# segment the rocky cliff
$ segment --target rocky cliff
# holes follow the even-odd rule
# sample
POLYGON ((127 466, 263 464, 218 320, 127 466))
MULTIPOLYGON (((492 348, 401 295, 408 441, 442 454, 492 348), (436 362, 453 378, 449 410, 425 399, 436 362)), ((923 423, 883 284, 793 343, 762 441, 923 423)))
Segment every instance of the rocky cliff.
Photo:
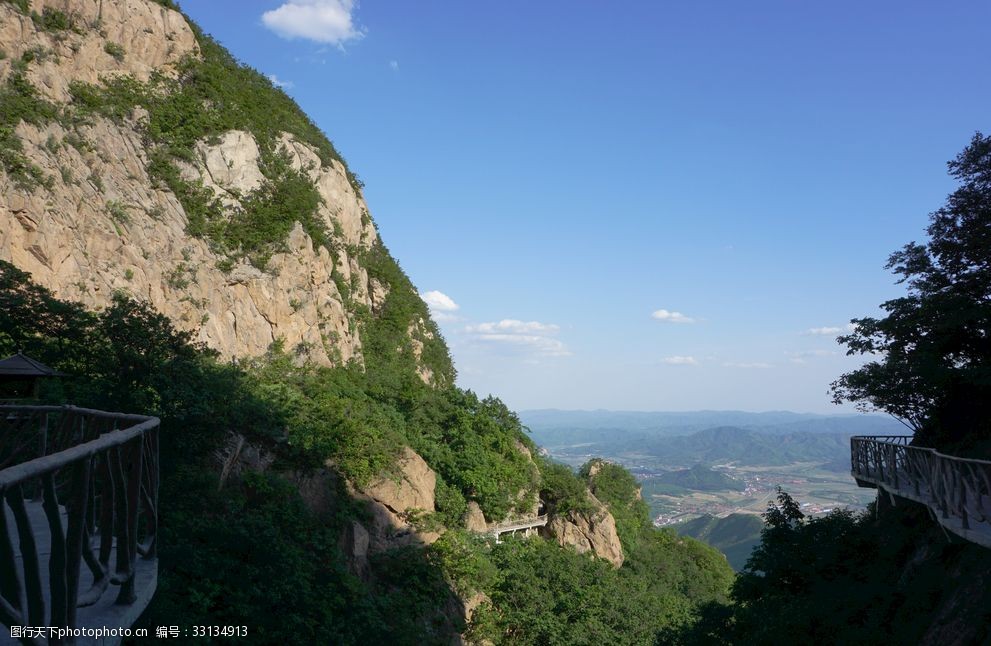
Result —
MULTIPOLYGON (((0 2, 0 82, 6 106, 0 119, 0 257, 26 270, 57 295, 101 309, 118 290, 143 299, 227 357, 260 355, 275 341, 323 365, 362 361, 363 338, 369 319, 381 312, 392 289, 411 291, 409 284, 395 285, 389 271, 370 276, 371 256, 385 255, 358 183, 331 146, 300 112, 295 133, 209 113, 209 96, 201 97, 195 115, 210 117, 178 136, 164 133, 163 120, 172 118, 188 94, 205 94, 195 81, 213 66, 233 64, 199 43, 198 35, 179 12, 150 0, 48 0, 32 2, 26 12, 16 3, 0 2)), ((449 366, 419 360, 438 335, 422 306, 403 326, 423 380, 450 380, 449 366)), ((269 87, 288 106, 288 97, 269 87)))
POLYGON ((591 511, 570 511, 566 514, 552 516, 544 530, 545 534, 560 544, 573 546, 579 553, 591 553, 610 562, 617 568, 624 563, 624 554, 616 528, 615 519, 606 507, 589 492, 588 496, 592 507, 591 511))

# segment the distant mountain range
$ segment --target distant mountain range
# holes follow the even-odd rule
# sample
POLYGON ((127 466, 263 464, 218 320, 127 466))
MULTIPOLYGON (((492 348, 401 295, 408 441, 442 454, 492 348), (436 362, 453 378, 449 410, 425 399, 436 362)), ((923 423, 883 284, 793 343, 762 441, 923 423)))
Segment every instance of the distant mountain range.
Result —
MULTIPOLYGON (((700 462, 708 464, 731 462, 747 466, 774 466, 806 462, 832 463, 849 454, 849 434, 797 432, 784 434, 772 434, 735 427, 725 426, 700 431, 690 435, 648 438, 641 438, 614 443, 610 451, 619 454, 644 454, 673 465, 690 465, 700 462)), ((849 469, 848 460, 844 468, 849 469)))
POLYGON ((519 415, 524 425, 530 428, 536 439, 543 436, 553 437, 565 434, 588 438, 599 438, 615 432, 644 436, 665 435, 685 435, 713 427, 730 426, 767 433, 783 434, 796 432, 862 434, 896 434, 905 432, 905 427, 890 417, 879 415, 857 414, 826 415, 780 411, 761 412, 727 411, 655 412, 591 410, 587 411, 541 409, 521 411, 519 415))
POLYGON ((546 409, 523 411, 519 417, 530 430, 534 441, 554 454, 597 455, 620 457, 647 456, 666 465, 689 467, 698 463, 708 464, 730 462, 745 466, 772 466, 806 462, 823 463, 827 469, 842 471, 849 470, 849 437, 853 435, 885 435, 905 433, 905 429, 898 421, 886 416, 861 414, 823 415, 777 411, 757 413, 734 411, 659 412, 613 411, 567 411, 546 409))

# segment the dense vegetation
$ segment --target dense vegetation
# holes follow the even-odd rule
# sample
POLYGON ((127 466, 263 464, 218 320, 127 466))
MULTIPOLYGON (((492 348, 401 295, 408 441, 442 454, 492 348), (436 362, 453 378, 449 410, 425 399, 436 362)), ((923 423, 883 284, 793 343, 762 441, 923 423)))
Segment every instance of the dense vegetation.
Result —
POLYGON ((825 517, 807 518, 787 493, 779 492, 778 500, 769 506, 761 541, 733 586, 733 606, 710 606, 705 618, 681 637, 688 643, 741 644, 781 643, 784 634, 788 643, 814 643, 901 644, 916 643, 927 633, 931 643, 985 643, 991 636, 991 590, 983 583, 991 570, 991 555, 984 547, 948 541, 924 508, 911 505, 890 508, 880 498, 881 510, 873 506, 859 516, 847 511, 835 511, 825 517))
POLYGON ((497 643, 526 644, 638 644, 665 643, 676 640, 679 632, 695 624, 701 604, 725 604, 732 574, 721 553, 696 541, 682 539, 669 530, 656 530, 651 526, 646 505, 640 498, 637 482, 629 472, 615 464, 594 460, 585 465, 577 476, 565 467, 545 465, 545 474, 551 474, 542 494, 560 514, 562 508, 575 513, 595 513, 586 496, 590 490, 613 514, 626 559, 622 567, 615 570, 604 561, 589 558, 549 542, 508 540, 484 553, 498 574, 484 590, 492 601, 482 605, 473 620, 469 634, 476 639, 489 639, 497 643))
POLYGON ((50 187, 51 181, 38 166, 34 164, 24 155, 23 146, 15 131, 16 126, 21 122, 38 125, 54 117, 57 113, 55 106, 39 97, 36 90, 25 77, 26 67, 38 54, 29 50, 18 60, 14 62, 12 69, 0 88, 0 167, 20 190, 30 190, 40 185, 50 187))
POLYGON ((498 643, 582 643, 581 635, 598 636, 612 643, 644 643, 692 625, 702 604, 724 601, 732 574, 716 550, 651 528, 633 476, 618 466, 600 463, 595 475, 528 459, 522 449, 533 450, 516 417, 502 403, 453 388, 428 388, 401 361, 364 372, 356 366, 325 368, 301 364, 275 346, 267 356, 238 366, 223 362, 148 307, 119 293, 105 311, 92 313, 78 305, 56 299, 14 266, 0 261, 0 356, 19 349, 72 375, 46 386, 45 399, 119 410, 138 410, 162 417, 162 496, 160 585, 145 622, 173 624, 225 623, 251 625, 256 643, 272 643, 291 629, 300 643, 325 640, 331 630, 336 643, 434 643, 459 630, 454 592, 465 598, 481 592, 488 595, 469 630, 498 643), (396 549, 373 558, 374 577, 365 583, 350 574, 337 546, 344 525, 365 518, 364 506, 351 500, 338 479, 333 512, 319 519, 309 512, 292 482, 330 459, 339 473, 359 484, 389 473, 396 451, 407 443, 420 452, 437 473, 437 517, 417 520, 452 528, 428 549, 396 549), (621 569, 547 541, 509 542, 495 546, 461 529, 467 501, 476 501, 488 518, 496 520, 515 509, 529 508, 539 487, 560 509, 591 513, 588 488, 613 509, 628 561, 621 569), (246 466, 221 481, 219 462, 236 433, 274 461, 265 469, 246 466))

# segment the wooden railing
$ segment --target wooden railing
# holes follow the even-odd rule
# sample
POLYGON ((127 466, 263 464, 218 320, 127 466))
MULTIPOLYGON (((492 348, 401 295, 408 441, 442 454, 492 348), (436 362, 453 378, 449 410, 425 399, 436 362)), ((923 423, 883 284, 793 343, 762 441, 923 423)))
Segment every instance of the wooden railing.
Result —
POLYGON ((62 406, 0 406, 0 622, 9 626, 39 626, 76 627, 77 610, 97 603, 110 585, 119 586, 115 603, 122 606, 135 602, 135 572, 138 558, 156 558, 158 487, 158 418, 62 406), (50 555, 46 573, 42 568, 40 546, 50 539, 50 555), (89 568, 91 585, 81 591, 81 563, 89 568), (38 516, 47 532, 39 541, 38 516))
POLYGON ((878 486, 892 494, 926 504, 940 523, 949 530, 971 541, 991 548, 991 461, 961 458, 942 454, 931 448, 910 446, 911 436, 856 436, 851 439, 851 473, 861 486, 878 486))

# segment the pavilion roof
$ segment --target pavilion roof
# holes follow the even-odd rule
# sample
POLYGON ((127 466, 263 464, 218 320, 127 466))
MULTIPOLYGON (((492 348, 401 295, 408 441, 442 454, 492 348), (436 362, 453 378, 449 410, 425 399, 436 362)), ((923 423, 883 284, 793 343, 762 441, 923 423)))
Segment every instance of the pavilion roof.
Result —
POLYGON ((10 357, 0 360, 0 376, 35 377, 41 377, 64 376, 64 374, 45 365, 21 353, 18 353, 10 357))

